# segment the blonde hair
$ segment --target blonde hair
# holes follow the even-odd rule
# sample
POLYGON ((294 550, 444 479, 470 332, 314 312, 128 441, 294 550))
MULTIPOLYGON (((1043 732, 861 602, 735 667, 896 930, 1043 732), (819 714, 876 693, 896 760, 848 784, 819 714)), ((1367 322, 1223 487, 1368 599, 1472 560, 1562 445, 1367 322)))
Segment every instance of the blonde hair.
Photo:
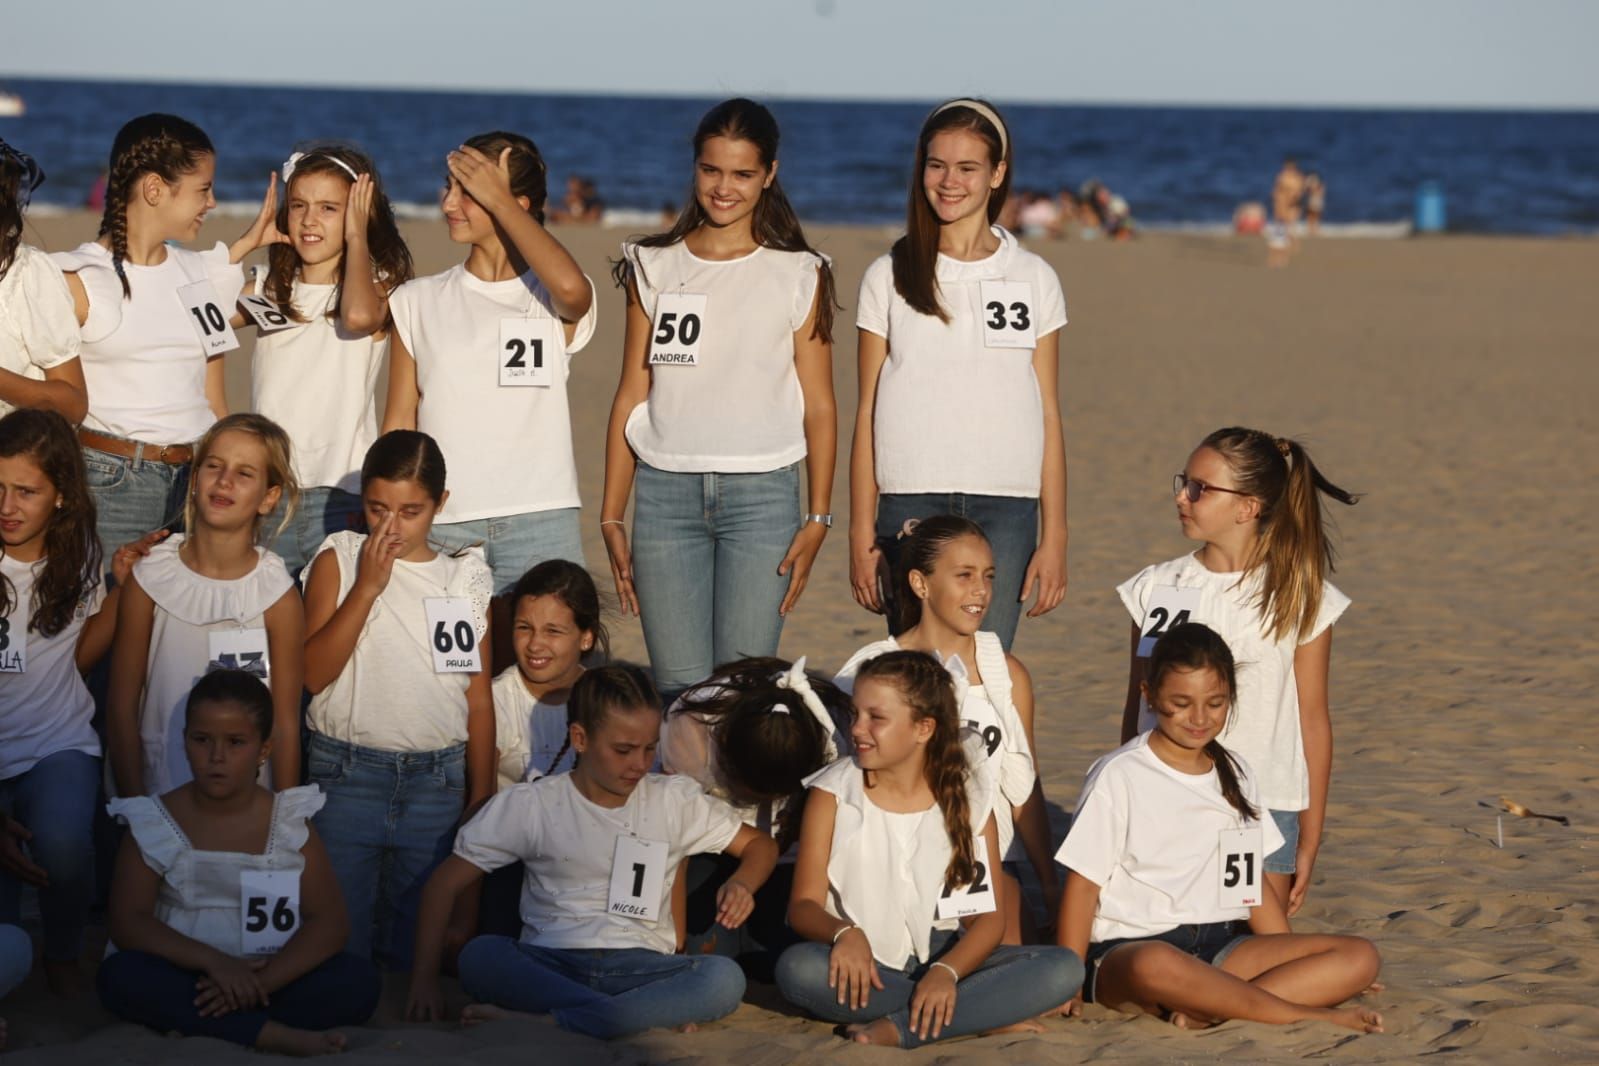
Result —
MULTIPOLYGON (((191 467, 191 486, 186 498, 184 513, 185 528, 192 531, 196 524, 197 510, 192 474, 207 458, 222 434, 231 431, 245 432, 256 437, 266 452, 266 476, 268 488, 281 487, 280 503, 283 507, 283 517, 265 543, 269 544, 286 528, 293 517, 299 503, 300 488, 292 466, 292 446, 287 434, 277 423, 262 415, 253 413, 235 413, 218 420, 196 444, 191 467)), ((258 515, 255 520, 256 540, 260 542, 259 529, 264 516, 258 515)))

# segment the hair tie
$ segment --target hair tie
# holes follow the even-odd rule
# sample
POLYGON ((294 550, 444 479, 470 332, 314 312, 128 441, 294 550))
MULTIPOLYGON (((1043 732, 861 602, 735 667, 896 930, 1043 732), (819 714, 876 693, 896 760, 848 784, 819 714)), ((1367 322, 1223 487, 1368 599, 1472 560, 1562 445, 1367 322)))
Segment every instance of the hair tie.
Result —
POLYGON ((929 115, 929 119, 951 108, 964 107, 975 112, 989 121, 997 131, 1000 141, 1001 149, 999 161, 1003 161, 1008 155, 1008 132, 1004 123, 993 109, 980 101, 969 98, 960 98, 940 105, 929 115))
POLYGON ((1291 453, 1291 442, 1284 438, 1274 438, 1275 447, 1278 451, 1285 459, 1289 457, 1291 453))
MULTIPOLYGON (((826 708, 813 688, 805 672, 806 656, 800 656, 787 671, 779 674, 774 680, 778 688, 795 692, 823 730, 826 758, 830 763, 838 757, 838 748, 834 738, 837 728, 826 708)), ((776 703, 771 712, 789 714, 788 707, 776 703)))
POLYGON ((920 523, 920 519, 911 518, 905 521, 901 528, 896 534, 896 540, 902 540, 912 536, 920 523))
POLYGON ((296 151, 291 154, 281 167, 281 178, 286 188, 299 163, 309 155, 315 155, 325 159, 341 168, 354 180, 358 180, 359 176, 350 165, 334 156, 320 152, 314 151, 310 153, 296 151))
POLYGON ((217 660, 209 660, 203 673, 207 675, 215 672, 228 670, 246 673, 265 682, 268 676, 266 664, 263 658, 252 658, 245 662, 225 662, 217 660))
POLYGON ((26 210, 32 193, 45 181, 45 174, 36 161, 29 155, 15 148, 0 137, 0 159, 13 160, 22 170, 17 196, 19 210, 26 210))

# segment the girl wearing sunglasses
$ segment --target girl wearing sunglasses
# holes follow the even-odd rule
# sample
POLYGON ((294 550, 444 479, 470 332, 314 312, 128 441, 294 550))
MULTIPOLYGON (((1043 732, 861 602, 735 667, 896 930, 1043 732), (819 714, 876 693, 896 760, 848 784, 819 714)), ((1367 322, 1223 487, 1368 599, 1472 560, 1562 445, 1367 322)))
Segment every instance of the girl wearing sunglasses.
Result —
POLYGON ((1358 499, 1323 477, 1300 442, 1234 426, 1209 434, 1194 451, 1172 485, 1183 535, 1201 543, 1197 550, 1144 569, 1117 589, 1133 620, 1131 667, 1121 735, 1122 743, 1151 727, 1153 719, 1141 696, 1152 646, 1169 628, 1187 622, 1202 622, 1221 634, 1245 668, 1239 671, 1235 711, 1221 739, 1257 770, 1261 803, 1271 811, 1286 842, 1265 858, 1266 881, 1290 917, 1303 905, 1323 830, 1331 772, 1332 740, 1328 701, 1331 628, 1351 601, 1325 578, 1333 569, 1333 553, 1321 507, 1322 494, 1347 505, 1358 499))

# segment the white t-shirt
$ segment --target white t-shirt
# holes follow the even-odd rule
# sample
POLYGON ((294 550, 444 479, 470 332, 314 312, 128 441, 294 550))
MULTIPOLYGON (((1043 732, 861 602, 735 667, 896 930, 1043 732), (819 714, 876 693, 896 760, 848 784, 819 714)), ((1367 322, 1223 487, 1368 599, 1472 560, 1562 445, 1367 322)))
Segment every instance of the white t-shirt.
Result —
MULTIPOLYGON (((1035 766, 1024 726, 1010 698, 1011 682, 1004 648, 996 635, 985 630, 976 632, 977 670, 982 683, 967 686, 961 695, 960 710, 964 731, 978 743, 967 747, 996 765, 991 776, 1007 806, 1019 807, 1029 799, 1036 780, 1035 766)), ((848 659, 834 681, 842 690, 852 693, 856 673, 865 662, 901 647, 895 638, 889 637, 862 647, 848 659)), ((995 825, 1004 862, 1021 861, 1027 857, 1015 835, 1014 820, 1009 809, 1001 809, 995 825)), ((990 801, 999 809, 998 796, 990 801)))
MULTIPOLYGON (((448 748, 467 739, 469 673, 435 673, 424 600, 439 597, 464 597, 471 601, 473 624, 482 655, 493 578, 479 548, 468 548, 455 558, 442 552, 427 562, 394 561, 388 584, 373 605, 351 655, 338 677, 310 700, 306 718, 311 729, 324 736, 355 745, 391 752, 427 752, 448 748)), ((317 558, 329 551, 337 565, 339 581, 337 601, 342 603, 353 587, 366 534, 342 530, 327 537, 303 573, 307 581, 317 558)))
MULTIPOLYGON (((1255 605, 1263 573, 1259 570, 1240 586, 1240 573, 1218 573, 1207 570, 1192 553, 1144 569, 1116 589, 1136 625, 1143 626, 1149 605, 1159 586, 1200 590, 1199 608, 1187 620, 1208 625, 1227 642, 1237 665, 1237 706, 1218 740, 1254 767, 1263 802, 1276 811, 1299 811, 1309 806, 1309 776, 1303 748, 1294 660, 1298 646, 1313 641, 1340 618, 1351 601, 1329 582, 1324 582, 1320 609, 1311 629, 1295 639, 1272 640, 1264 633, 1261 614, 1255 605)), ((1153 719, 1146 707, 1140 717, 1140 730, 1152 729, 1153 719)))
MULTIPOLYGON (((72 297, 60 269, 52 263, 48 255, 29 245, 19 243, 12 263, 0 280, 0 367, 34 381, 44 381, 44 371, 79 357, 80 339, 72 297)), ((14 405, 0 399, 0 417, 14 409, 14 405)))
POLYGON ((353 494, 360 492, 360 470, 366 453, 377 436, 376 386, 388 352, 389 339, 347 332, 336 319, 327 318, 337 287, 331 284, 315 285, 295 280, 292 291, 293 306, 307 321, 257 336, 252 363, 252 408, 282 425, 292 442, 292 463, 301 488, 337 487, 353 494))
POLYGON ((83 370, 90 402, 84 428, 112 435, 160 444, 196 441, 216 420, 205 393, 206 357, 190 313, 177 294, 180 287, 209 279, 222 308, 231 310, 244 286, 242 267, 229 262, 229 248, 220 242, 205 253, 168 245, 163 263, 149 267, 123 262, 132 295, 125 299, 109 250, 92 241, 50 257, 62 271, 76 272, 88 295, 90 307, 81 332, 83 370))
POLYGON ((575 761, 575 752, 566 744, 568 729, 566 703, 547 704, 531 695, 518 666, 513 664, 496 677, 491 688, 496 717, 496 745, 498 752, 498 788, 504 790, 515 784, 548 774, 563 773, 571 769, 575 761))
POLYGON ((703 295, 697 365, 653 365, 648 397, 631 411, 626 424, 626 439, 640 458, 655 468, 675 472, 766 472, 792 464, 806 455, 803 396, 795 367, 794 333, 804 325, 816 296, 821 258, 808 252, 789 252, 761 247, 737 260, 715 261, 696 258, 683 241, 659 249, 624 242, 622 253, 632 266, 642 308, 651 320, 653 338, 664 321, 657 317, 661 295, 703 295))
POLYGON ((11 613, 0 617, 0 782, 21 775, 47 756, 70 749, 98 756, 101 750, 93 725, 94 703, 75 662, 77 644, 86 620, 99 611, 106 595, 103 581, 95 574, 90 587, 84 591, 66 627, 50 638, 28 629, 33 612, 35 579, 47 562, 43 558, 31 564, 0 555, 0 575, 11 585, 11 613))
POLYGON ((494 796, 457 834, 454 854, 487 872, 520 860, 525 866, 520 912, 524 925, 523 942, 554 949, 643 948, 669 954, 675 950, 676 932, 669 902, 679 862, 688 855, 725 851, 743 824, 731 807, 703 793, 691 779, 647 774, 620 808, 602 808, 582 796, 565 773, 514 786, 494 796), (617 838, 628 835, 667 844, 667 855, 656 921, 650 922, 608 913, 609 890, 617 838))
POLYGON ((1094 763, 1089 772, 1068 834, 1055 860, 1101 888, 1090 941, 1153 936, 1181 925, 1248 919, 1251 908, 1222 906, 1219 832, 1258 827, 1262 833, 1261 860, 1283 845, 1283 837, 1261 801, 1245 760, 1237 759, 1241 792, 1260 811, 1257 821, 1246 821, 1223 797, 1216 772, 1191 776, 1167 766, 1149 747, 1149 733, 1143 733, 1094 763))
POLYGON ((914 311, 895 290, 889 254, 871 263, 860 286, 857 327, 886 338, 889 352, 878 376, 874 422, 875 473, 880 492, 898 494, 952 492, 1031 498, 1040 496, 1044 441, 1041 390, 1033 365, 1034 348, 986 347, 983 283, 1005 282, 1029 285, 1026 316, 1040 339, 1067 324, 1065 302, 1057 276, 1042 258, 1020 247, 1011 233, 995 226, 1001 246, 990 258, 967 263, 939 254, 936 268, 937 292, 950 322, 914 311))
POLYGON ((390 296, 390 309, 398 335, 415 362, 420 399, 416 428, 436 438, 450 473, 450 497, 438 521, 449 523, 580 506, 567 389, 570 355, 584 348, 594 333, 598 302, 594 300, 568 343, 550 297, 531 270, 518 279, 488 283, 471 274, 462 263, 442 273, 405 282, 390 296), (499 386, 502 319, 547 319, 554 350, 547 354, 552 382, 548 387, 499 386))

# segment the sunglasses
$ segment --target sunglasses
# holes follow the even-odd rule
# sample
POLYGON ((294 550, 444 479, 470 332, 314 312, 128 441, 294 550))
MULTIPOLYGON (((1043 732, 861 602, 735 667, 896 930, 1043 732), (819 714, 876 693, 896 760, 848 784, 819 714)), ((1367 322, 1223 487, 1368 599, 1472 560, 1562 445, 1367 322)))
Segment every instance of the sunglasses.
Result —
POLYGON ((1197 502, 1205 492, 1210 491, 1245 496, 1251 495, 1243 491, 1219 487, 1181 473, 1173 475, 1173 496, 1185 496, 1189 502, 1197 502))

